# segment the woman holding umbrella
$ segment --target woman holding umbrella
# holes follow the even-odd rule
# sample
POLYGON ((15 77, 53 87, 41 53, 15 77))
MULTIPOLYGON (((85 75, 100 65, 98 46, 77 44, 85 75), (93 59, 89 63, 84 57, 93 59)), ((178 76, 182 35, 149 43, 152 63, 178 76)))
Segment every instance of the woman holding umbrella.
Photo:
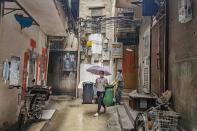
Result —
POLYGON ((101 106, 103 106, 104 110, 105 113, 106 111, 106 106, 104 104, 103 100, 105 93, 105 88, 108 84, 108 81, 104 76, 112 75, 111 74, 106 68, 99 66, 93 66, 89 68, 88 67, 87 71, 93 74, 98 75, 100 76, 96 79, 95 86, 97 91, 98 103, 98 107, 97 111, 94 115, 96 118, 100 113, 101 106))
POLYGON ((97 113, 93 115, 96 117, 100 114, 101 105, 102 107, 103 105, 104 110, 104 114, 106 111, 106 107, 103 102, 103 100, 105 93, 105 86, 109 85, 108 84, 108 80, 104 77, 104 71, 100 71, 100 77, 96 79, 96 84, 95 85, 97 90, 98 104, 97 113))

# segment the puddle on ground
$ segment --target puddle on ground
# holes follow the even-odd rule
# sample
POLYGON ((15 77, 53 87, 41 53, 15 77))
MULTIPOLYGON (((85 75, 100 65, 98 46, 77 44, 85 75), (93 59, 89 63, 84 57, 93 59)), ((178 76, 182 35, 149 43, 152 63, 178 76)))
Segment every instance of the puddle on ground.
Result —
POLYGON ((72 108, 80 107, 80 105, 67 105, 72 108))
POLYGON ((84 115, 89 117, 93 117, 93 115, 97 112, 95 111, 88 111, 84 112, 84 115))

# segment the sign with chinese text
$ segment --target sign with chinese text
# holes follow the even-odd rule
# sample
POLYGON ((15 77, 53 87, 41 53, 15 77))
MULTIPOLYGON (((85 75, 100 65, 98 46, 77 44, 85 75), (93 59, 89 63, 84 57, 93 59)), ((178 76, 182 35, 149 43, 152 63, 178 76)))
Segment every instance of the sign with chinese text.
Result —
POLYGON ((123 44, 121 43, 116 43, 112 44, 112 57, 115 58, 122 58, 123 54, 123 44))

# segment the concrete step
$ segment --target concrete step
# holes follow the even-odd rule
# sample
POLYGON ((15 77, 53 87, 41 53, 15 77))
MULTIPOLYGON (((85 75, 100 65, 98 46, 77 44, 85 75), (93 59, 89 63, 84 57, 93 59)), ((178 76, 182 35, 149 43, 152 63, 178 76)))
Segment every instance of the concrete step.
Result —
POLYGON ((133 89, 124 89, 125 94, 126 93, 128 93, 132 92, 133 89))
POLYGON ((134 130, 134 128, 133 124, 128 115, 126 110, 125 109, 124 105, 122 105, 117 108, 119 119, 120 124, 122 129, 122 131, 129 131, 134 130))
POLYGON ((117 108, 116 107, 112 107, 112 109, 108 109, 108 113, 110 114, 110 117, 108 121, 107 122, 107 131, 122 131, 121 128, 119 121, 119 117, 117 112, 117 108))
POLYGON ((135 110, 134 110, 130 108, 129 104, 126 102, 123 103, 123 104, 128 115, 133 125, 134 125, 134 123, 138 113, 140 112, 135 110))
POLYGON ((124 100, 129 100, 129 96, 123 95, 122 98, 124 100))
POLYGON ((122 97, 123 100, 129 100, 129 93, 123 92, 122 97))

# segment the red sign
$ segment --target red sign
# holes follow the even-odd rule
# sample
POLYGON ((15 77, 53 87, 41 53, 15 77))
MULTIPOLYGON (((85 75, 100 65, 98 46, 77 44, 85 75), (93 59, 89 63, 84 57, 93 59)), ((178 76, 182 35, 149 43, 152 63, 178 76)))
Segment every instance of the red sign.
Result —
POLYGON ((32 39, 31 38, 30 42, 31 40, 30 45, 32 48, 36 48, 36 41, 32 39))
POLYGON ((26 52, 24 54, 24 61, 23 68, 22 81, 22 100, 24 100, 25 99, 26 89, 27 75, 28 77, 27 68, 29 56, 29 54, 30 53, 26 52))

